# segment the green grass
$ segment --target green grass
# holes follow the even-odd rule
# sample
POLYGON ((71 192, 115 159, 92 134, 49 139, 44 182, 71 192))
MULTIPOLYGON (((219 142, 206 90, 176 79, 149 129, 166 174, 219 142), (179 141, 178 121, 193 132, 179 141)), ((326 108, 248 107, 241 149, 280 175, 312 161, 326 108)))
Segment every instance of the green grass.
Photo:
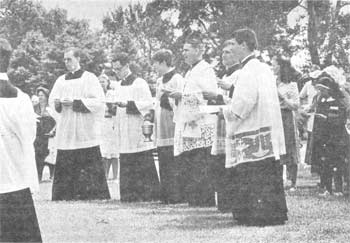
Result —
MULTIPOLYGON (((215 208, 195 208, 184 205, 162 205, 158 203, 121 203, 116 200, 102 201, 50 202, 51 183, 41 183, 41 193, 35 196, 36 208, 44 242, 189 242, 193 243, 198 242, 278 242, 350 242, 350 199, 345 197, 339 198, 332 197, 326 198, 320 198, 317 194, 316 186, 317 178, 311 176, 307 169, 300 169, 298 179, 298 190, 293 193, 286 193, 289 212, 289 219, 286 225, 270 227, 245 227, 235 225, 232 219, 232 215, 219 213, 215 208)), ((117 183, 109 183, 112 197, 117 198, 117 183)))

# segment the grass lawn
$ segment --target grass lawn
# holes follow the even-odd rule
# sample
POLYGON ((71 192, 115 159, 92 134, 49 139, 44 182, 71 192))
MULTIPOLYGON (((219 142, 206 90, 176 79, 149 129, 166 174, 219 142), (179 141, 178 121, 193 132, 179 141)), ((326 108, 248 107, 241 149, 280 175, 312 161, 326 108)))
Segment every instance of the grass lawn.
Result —
MULTIPOLYGON (((222 214, 214 208, 195 208, 184 205, 162 205, 158 203, 121 203, 117 200, 99 201, 54 202, 50 201, 51 193, 51 183, 41 183, 41 193, 35 196, 36 208, 44 242, 192 242, 270 242, 346 242, 350 242, 350 198, 338 197, 320 198, 317 194, 316 186, 317 178, 312 177, 307 169, 300 169, 298 180, 298 191, 291 193, 287 192, 287 200, 289 211, 289 220, 285 226, 263 227, 246 227, 234 225, 231 214, 222 214)), ((118 198, 118 184, 114 182, 109 182, 112 198, 118 198)))

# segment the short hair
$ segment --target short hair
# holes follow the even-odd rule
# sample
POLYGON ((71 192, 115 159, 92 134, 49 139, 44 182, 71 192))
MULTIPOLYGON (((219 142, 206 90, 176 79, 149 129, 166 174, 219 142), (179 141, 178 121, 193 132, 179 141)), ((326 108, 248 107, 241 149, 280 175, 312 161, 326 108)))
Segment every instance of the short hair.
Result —
POLYGON ((162 50, 158 50, 154 55, 153 54, 152 61, 156 61, 160 63, 165 62, 168 67, 172 66, 172 60, 173 54, 170 50, 166 49, 160 49, 162 50))
POLYGON ((82 56, 82 52, 79 48, 75 47, 69 47, 65 49, 64 53, 73 52, 73 56, 77 58, 81 58, 82 56))
POLYGON ((232 33, 232 38, 235 39, 238 44, 242 44, 244 41, 251 52, 257 49, 258 47, 258 43, 256 35, 254 31, 250 29, 244 28, 246 29, 241 29, 234 31, 233 35, 232 33))
POLYGON ((203 36, 198 32, 194 32, 190 34, 189 35, 185 40, 185 44, 189 44, 194 48, 198 48, 202 49, 204 45, 203 40, 203 36))
POLYGON ((9 66, 11 56, 12 52, 12 48, 10 44, 6 39, 0 38, 0 72, 4 72, 3 73, 7 72, 7 70, 9 66))
POLYGON ((129 56, 127 53, 121 52, 119 53, 117 53, 113 55, 112 60, 114 62, 120 61, 118 62, 123 66, 124 66, 130 63, 129 56))

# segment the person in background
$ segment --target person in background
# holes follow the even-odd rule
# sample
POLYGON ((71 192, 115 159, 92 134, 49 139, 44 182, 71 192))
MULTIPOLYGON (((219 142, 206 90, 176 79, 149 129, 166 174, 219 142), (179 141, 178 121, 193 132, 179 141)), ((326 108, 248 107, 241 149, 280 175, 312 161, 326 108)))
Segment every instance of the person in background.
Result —
POLYGON ((39 102, 35 107, 34 105, 34 110, 38 117, 37 129, 36 138, 34 143, 36 160, 39 180, 40 182, 42 179, 42 175, 45 164, 49 167, 50 173, 50 179, 54 178, 53 177, 54 169, 54 164, 46 163, 46 159, 50 152, 48 144, 49 142, 50 133, 54 128, 56 124, 55 120, 52 116, 53 112, 48 104, 49 90, 43 87, 37 87, 36 93, 39 98, 39 102))
POLYGON ((103 90, 98 79, 94 74, 82 69, 80 65, 80 61, 81 53, 79 49, 72 47, 65 50, 64 55, 64 61, 68 72, 57 79, 52 89, 49 99, 50 106, 55 108, 55 117, 57 116, 56 136, 57 154, 56 165, 52 189, 52 200, 79 200, 110 199, 110 195, 101 159, 100 144, 100 132, 104 111, 104 95, 103 90))
POLYGON ((0 242, 42 242, 40 230, 32 197, 32 193, 37 192, 39 188, 35 159, 34 148, 33 144, 36 136, 36 118, 30 98, 17 88, 11 84, 6 73, 11 55, 12 49, 8 41, 4 39, 0 38, 0 158, 0 242))
POLYGON ((277 62, 279 66, 279 73, 277 73, 277 85, 282 117, 284 131, 286 154, 281 157, 281 163, 286 165, 287 171, 287 177, 291 182, 290 191, 296 191, 296 182, 297 178, 298 164, 300 160, 300 156, 298 135, 298 131, 296 122, 295 113, 298 109, 300 104, 299 98, 299 94, 297 84, 294 79, 295 78, 294 73, 295 73, 294 69, 291 65, 290 60, 279 58, 278 57, 277 62))
POLYGON ((159 161, 159 168, 161 191, 161 201, 164 203, 178 203, 183 201, 180 184, 181 164, 178 160, 174 160, 174 129, 175 131, 174 115, 177 109, 176 100, 171 97, 173 93, 181 91, 183 87, 183 78, 180 74, 176 73, 175 69, 172 65, 173 59, 172 61, 173 55, 171 51, 166 49, 161 49, 154 54, 152 58, 154 69, 160 76, 156 84, 155 124, 155 136, 159 161))
POLYGON ((108 179, 110 167, 112 166, 113 175, 113 179, 116 180, 118 176, 118 166, 119 156, 117 144, 117 135, 115 126, 115 122, 116 108, 112 106, 114 91, 110 87, 110 78, 105 74, 103 74, 98 77, 106 97, 106 104, 104 117, 101 134, 101 138, 102 140, 100 148, 101 148, 102 161, 104 165, 106 178, 108 179))
POLYGON ((279 103, 275 78, 270 67, 266 64, 261 62, 255 57, 254 53, 258 45, 255 32, 249 29, 241 29, 234 32, 232 36, 232 48, 235 55, 240 61, 242 67, 237 79, 231 101, 223 110, 226 123, 226 168, 236 168, 230 176, 231 181, 230 185, 231 201, 233 217, 239 225, 256 226, 278 225, 284 224, 287 219, 287 208, 283 185, 282 172, 282 167, 279 160, 280 156, 285 153, 285 148, 282 119, 279 103))
POLYGON ((311 160, 312 156, 312 134, 314 118, 314 103, 317 92, 313 84, 316 78, 321 74, 321 70, 315 70, 309 74, 309 81, 306 82, 301 91, 299 95, 300 100, 306 100, 304 107, 303 105, 303 109, 304 115, 305 113, 307 117, 306 120, 307 124, 306 128, 307 132, 307 143, 304 163, 310 165, 312 164, 311 160))
POLYGON ((117 110, 116 119, 117 143, 119 148, 120 158, 120 200, 123 202, 154 201, 159 200, 159 182, 152 152, 155 147, 153 142, 146 142, 142 132, 142 126, 145 120, 147 121, 151 120, 150 111, 153 107, 153 102, 149 86, 145 80, 132 73, 129 67, 129 56, 125 53, 113 53, 112 66, 117 75, 122 81, 116 90, 117 110))
POLYGON ((333 75, 334 73, 338 73, 337 68, 331 66, 322 70, 322 73, 315 82, 315 87, 319 92, 317 99, 316 107, 313 130, 313 135, 314 139, 313 146, 313 154, 314 158, 313 162, 318 162, 320 167, 320 178, 323 191, 320 192, 320 196, 328 196, 332 194, 336 196, 343 196, 343 181, 345 162, 347 156, 348 142, 348 136, 345 125, 346 125, 348 107, 344 102, 344 93, 342 93, 340 88, 341 80, 341 75, 333 75), (335 191, 333 191, 333 181, 334 179, 335 191))

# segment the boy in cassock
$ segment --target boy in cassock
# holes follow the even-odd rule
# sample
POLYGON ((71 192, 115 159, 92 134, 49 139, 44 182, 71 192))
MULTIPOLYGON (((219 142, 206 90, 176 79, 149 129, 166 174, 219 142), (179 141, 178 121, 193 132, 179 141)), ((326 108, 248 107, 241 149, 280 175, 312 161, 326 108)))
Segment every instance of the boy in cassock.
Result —
POLYGON ((169 50, 163 49, 156 52, 152 58, 154 68, 161 76, 157 81, 155 112, 155 133, 157 149, 159 161, 159 169, 161 188, 161 201, 165 203, 176 203, 181 202, 183 198, 181 184, 181 167, 180 169, 181 164, 179 160, 174 160, 174 134, 175 126, 174 119, 176 119, 175 114, 177 109, 176 100, 171 97, 177 92, 181 91, 183 84, 183 78, 180 74, 176 73, 175 69, 172 65, 172 59, 173 53, 169 50))
POLYGON ((104 114, 104 94, 98 79, 94 74, 82 69, 80 65, 80 60, 81 52, 75 48, 68 48, 64 54, 64 60, 68 73, 59 77, 54 85, 49 98, 49 102, 50 106, 55 108, 56 113, 55 117, 58 117, 56 131, 57 153, 56 166, 52 190, 52 200, 78 200, 109 199, 110 196, 103 166, 101 161, 100 142, 100 127, 104 114))
POLYGON ((120 153, 120 200, 123 202, 148 201, 159 200, 159 182, 152 152, 154 148, 154 142, 146 142, 142 132, 142 126, 145 120, 150 120, 150 111, 153 107, 153 102, 149 86, 145 80, 134 75, 129 68, 129 58, 127 54, 123 53, 114 53, 112 63, 113 67, 121 81, 120 85, 116 89, 117 104, 116 121, 117 143, 119 147, 118 150, 120 153))
POLYGON ((0 242, 41 242, 42 240, 32 197, 32 193, 39 190, 38 178, 36 168, 34 149, 33 145, 36 135, 36 120, 35 115, 30 98, 10 83, 6 74, 12 49, 8 41, 4 39, 0 39, 0 155, 1 159, 0 164, 0 242))

